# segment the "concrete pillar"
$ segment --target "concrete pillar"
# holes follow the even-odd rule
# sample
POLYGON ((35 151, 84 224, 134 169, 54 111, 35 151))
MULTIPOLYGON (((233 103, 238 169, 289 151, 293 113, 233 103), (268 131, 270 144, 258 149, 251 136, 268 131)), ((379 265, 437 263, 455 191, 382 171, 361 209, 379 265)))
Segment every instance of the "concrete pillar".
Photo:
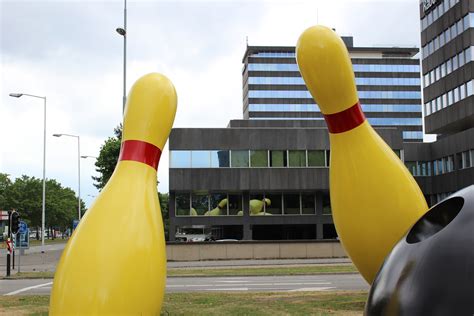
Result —
POLYGON ((316 239, 323 239, 323 225, 322 223, 318 223, 317 225, 316 223, 316 239))

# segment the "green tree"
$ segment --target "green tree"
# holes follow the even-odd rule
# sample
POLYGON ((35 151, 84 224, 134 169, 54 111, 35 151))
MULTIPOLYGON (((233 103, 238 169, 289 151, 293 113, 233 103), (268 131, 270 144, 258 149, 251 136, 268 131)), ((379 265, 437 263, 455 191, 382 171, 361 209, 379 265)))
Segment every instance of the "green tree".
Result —
MULTIPOLYGON (((10 180, 5 181, 4 177, 0 176, 0 195, 3 195, 0 199, 0 209, 15 209, 20 212, 21 219, 25 221, 30 227, 36 227, 38 232, 41 226, 42 202, 42 179, 24 175, 16 179, 12 184, 10 180), (10 181, 5 190, 2 188, 10 181)), ((45 221, 45 227, 58 229, 63 231, 72 226, 72 221, 77 218, 77 199, 74 191, 69 188, 62 187, 60 183, 52 179, 47 179, 46 184, 46 195, 45 208, 46 212, 45 221)), ((81 199, 81 209, 85 212, 86 210, 84 202, 81 199)))
POLYGON ((105 186, 112 174, 114 170, 117 163, 120 152, 122 132, 122 123, 114 129, 114 136, 108 138, 100 148, 100 152, 95 164, 96 170, 100 175, 96 177, 92 177, 95 182, 94 185, 97 189, 101 190, 105 186))
POLYGON ((169 194, 167 193, 162 193, 158 192, 158 197, 160 202, 161 212, 164 227, 165 237, 166 240, 169 240, 169 194))
POLYGON ((9 208, 9 206, 7 203, 6 198, 8 195, 8 190, 9 190, 12 183, 8 176, 8 174, 2 173, 0 173, 0 209, 5 210, 9 208))

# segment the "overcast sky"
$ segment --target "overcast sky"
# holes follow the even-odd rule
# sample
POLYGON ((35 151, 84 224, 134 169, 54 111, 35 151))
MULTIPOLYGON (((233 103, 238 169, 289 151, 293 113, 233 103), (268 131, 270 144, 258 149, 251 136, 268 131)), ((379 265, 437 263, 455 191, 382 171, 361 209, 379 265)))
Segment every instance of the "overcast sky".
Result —
MULTIPOLYGON (((77 140, 69 137, 53 138, 52 133, 65 133, 81 135, 81 154, 97 156, 101 145, 121 121, 122 103, 122 84, 123 40, 114 30, 123 24, 123 1, 44 1, 0 0, 0 34, 1 40, 0 63, 0 172, 10 174, 13 179, 23 174, 42 178, 43 122, 43 100, 24 97, 18 99, 7 96, 11 91, 47 96, 47 146, 46 169, 47 177, 56 179, 64 185, 77 191, 77 140)), ((283 1, 132 1, 128 0, 127 56, 128 64, 127 85, 129 89, 137 78, 149 72, 161 72, 170 78, 176 87, 178 95, 178 110, 174 127, 226 127, 230 119, 242 118, 242 102, 241 63, 247 36, 249 45, 294 45, 303 30, 317 23, 336 28, 339 35, 352 35, 356 46, 420 46, 418 0, 376 1, 293 0, 283 1)), ((81 195, 88 206, 98 193, 90 177, 95 174, 94 159, 81 159, 81 195)), ((160 192, 168 192, 168 151, 166 147, 160 162, 158 174, 160 192)))

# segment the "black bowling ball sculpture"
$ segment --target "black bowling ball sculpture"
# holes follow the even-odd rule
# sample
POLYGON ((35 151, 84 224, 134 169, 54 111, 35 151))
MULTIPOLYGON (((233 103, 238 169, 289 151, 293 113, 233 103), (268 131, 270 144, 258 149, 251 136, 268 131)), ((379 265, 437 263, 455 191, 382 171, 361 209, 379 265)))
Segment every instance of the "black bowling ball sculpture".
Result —
POLYGON ((378 315, 474 315, 474 184, 457 192, 431 208, 426 214, 417 221, 403 238, 399 241, 386 258, 371 287, 365 310, 367 316, 378 315))

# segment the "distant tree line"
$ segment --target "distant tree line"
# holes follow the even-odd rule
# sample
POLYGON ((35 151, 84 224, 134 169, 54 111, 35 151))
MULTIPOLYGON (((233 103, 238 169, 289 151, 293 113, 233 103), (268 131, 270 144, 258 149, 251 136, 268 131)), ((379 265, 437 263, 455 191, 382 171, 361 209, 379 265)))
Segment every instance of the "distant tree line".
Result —
MULTIPOLYGON (((24 175, 12 181, 8 174, 0 173, 0 210, 17 210, 20 214, 21 219, 27 223, 31 230, 36 230, 37 233, 36 238, 40 238, 39 232, 41 227, 42 207, 42 192, 43 184, 41 179, 24 175)), ((60 231, 65 232, 68 228, 72 228, 72 221, 78 217, 78 201, 74 191, 70 188, 64 187, 54 179, 46 179, 45 222, 45 228, 50 231, 50 236, 55 237, 54 231, 60 231)), ((81 209, 84 214, 86 209, 83 201, 81 199, 81 209)))

